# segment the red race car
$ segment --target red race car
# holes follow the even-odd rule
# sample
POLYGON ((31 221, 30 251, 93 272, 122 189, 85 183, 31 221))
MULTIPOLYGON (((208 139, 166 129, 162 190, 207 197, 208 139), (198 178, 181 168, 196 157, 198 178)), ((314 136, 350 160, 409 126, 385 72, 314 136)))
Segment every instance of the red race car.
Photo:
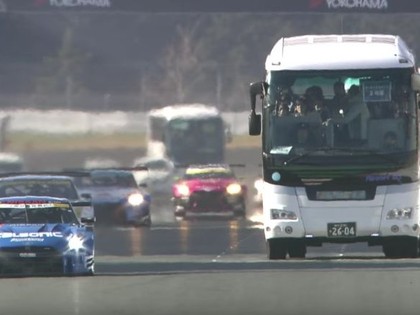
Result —
POLYGON ((201 217, 246 217, 247 187, 239 182, 229 165, 221 164, 212 164, 210 165, 194 165, 187 167, 182 177, 175 182, 172 187, 172 198, 175 208, 175 216, 178 218, 201 217))

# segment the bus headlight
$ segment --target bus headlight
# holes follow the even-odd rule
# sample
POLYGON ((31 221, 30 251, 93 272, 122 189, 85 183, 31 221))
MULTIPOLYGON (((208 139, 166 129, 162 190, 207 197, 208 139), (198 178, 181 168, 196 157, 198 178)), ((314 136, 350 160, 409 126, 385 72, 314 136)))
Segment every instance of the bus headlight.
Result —
POLYGON ((408 207, 406 208, 395 208, 387 212, 386 219, 393 219, 397 220, 406 219, 411 219, 412 215, 413 208, 412 207, 408 207))
POLYGON ((141 194, 137 193, 133 193, 135 194, 131 194, 128 198, 128 203, 133 206, 138 206, 144 202, 144 198, 141 194))
POLYGON ((271 219, 274 220, 292 220, 296 221, 297 220, 297 216, 295 212, 281 209, 271 209, 271 219))
POLYGON ((226 192, 231 195, 240 194, 242 190, 242 188, 240 184, 236 183, 232 183, 226 187, 226 192))

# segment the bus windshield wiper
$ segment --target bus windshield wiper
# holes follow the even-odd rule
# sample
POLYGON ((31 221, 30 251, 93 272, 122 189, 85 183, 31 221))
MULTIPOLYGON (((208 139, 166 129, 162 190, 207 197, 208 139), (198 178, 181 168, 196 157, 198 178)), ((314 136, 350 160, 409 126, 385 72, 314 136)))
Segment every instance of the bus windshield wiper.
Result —
POLYGON ((335 152, 333 151, 340 152, 352 153, 363 154, 368 154, 369 156, 373 156, 381 158, 381 159, 391 163, 398 166, 398 162, 394 159, 385 154, 382 154, 375 150, 365 149, 360 149, 341 147, 331 147, 327 146, 325 147, 321 147, 314 149, 308 151, 301 155, 295 156, 283 162, 284 165, 287 165, 297 161, 305 157, 307 157, 319 152, 335 152))

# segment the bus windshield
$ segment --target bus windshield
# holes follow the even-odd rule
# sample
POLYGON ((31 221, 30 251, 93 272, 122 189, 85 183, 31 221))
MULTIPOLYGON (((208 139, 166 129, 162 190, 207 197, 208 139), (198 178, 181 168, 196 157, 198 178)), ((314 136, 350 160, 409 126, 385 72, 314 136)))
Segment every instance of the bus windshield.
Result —
POLYGON ((222 117, 214 117, 212 118, 204 118, 190 119, 178 118, 168 122, 165 132, 165 144, 167 148, 167 153, 170 159, 177 163, 218 163, 223 161, 223 155, 225 142, 224 139, 224 127, 222 117))
POLYGON ((335 155, 350 156, 367 152, 384 155, 403 155, 416 149, 416 112, 415 95, 411 89, 410 80, 412 69, 375 69, 376 70, 306 71, 273 71, 268 73, 269 86, 264 106, 265 118, 264 149, 266 153, 277 156, 284 161, 296 156, 305 156, 312 152, 316 155, 328 156, 335 155))

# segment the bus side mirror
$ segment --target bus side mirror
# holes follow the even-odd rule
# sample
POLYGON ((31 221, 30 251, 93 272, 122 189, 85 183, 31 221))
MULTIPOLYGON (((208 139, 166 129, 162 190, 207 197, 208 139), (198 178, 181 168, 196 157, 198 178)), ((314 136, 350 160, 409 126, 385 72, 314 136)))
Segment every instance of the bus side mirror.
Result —
POLYGON ((261 114, 256 114, 255 111, 251 111, 251 113, 249 116, 249 135, 253 136, 262 134, 261 133, 261 114))
POLYGON ((267 93, 268 88, 268 84, 267 83, 263 81, 258 81, 260 82, 255 82, 250 84, 249 92, 250 92, 251 109, 251 113, 249 117, 249 135, 260 135, 261 133, 261 114, 256 114, 256 101, 257 95, 260 95, 262 99, 267 93))
POLYGON ((268 85, 266 82, 260 81, 259 82, 255 82, 250 84, 250 89, 249 87, 251 106, 251 111, 255 111, 256 103, 256 99, 257 95, 263 96, 268 87, 268 85))

